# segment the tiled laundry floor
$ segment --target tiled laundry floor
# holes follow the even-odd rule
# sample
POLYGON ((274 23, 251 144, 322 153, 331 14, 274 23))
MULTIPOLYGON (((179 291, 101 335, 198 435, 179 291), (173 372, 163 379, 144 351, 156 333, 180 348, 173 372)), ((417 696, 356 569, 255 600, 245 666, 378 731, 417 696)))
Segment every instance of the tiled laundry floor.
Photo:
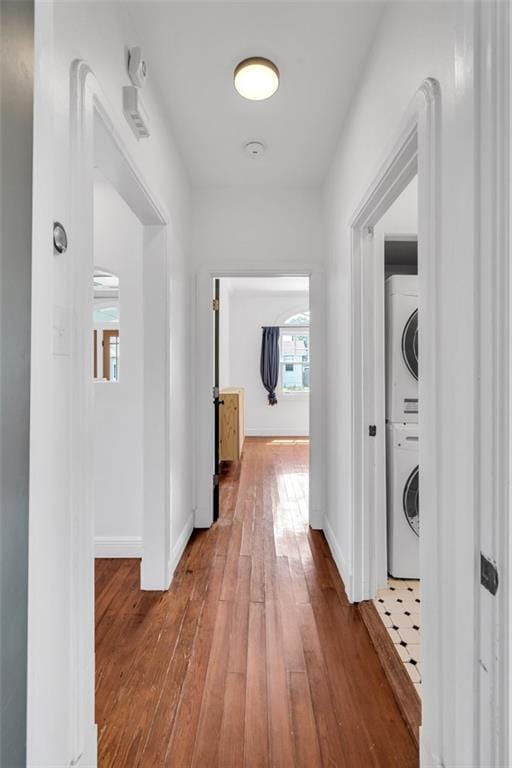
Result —
POLYGON ((387 587, 379 590, 374 603, 392 640, 399 655, 420 696, 421 696, 421 665, 420 622, 421 597, 419 580, 406 580, 389 578, 387 587))

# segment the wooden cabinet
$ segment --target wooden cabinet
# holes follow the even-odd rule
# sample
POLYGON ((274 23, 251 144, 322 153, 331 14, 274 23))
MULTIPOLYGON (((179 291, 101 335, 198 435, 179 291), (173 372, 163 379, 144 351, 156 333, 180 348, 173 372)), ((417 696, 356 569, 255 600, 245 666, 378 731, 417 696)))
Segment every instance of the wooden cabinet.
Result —
POLYGON ((228 388, 220 391, 220 399, 225 402, 220 407, 220 461, 237 461, 241 458, 245 436, 245 421, 244 388, 228 388))

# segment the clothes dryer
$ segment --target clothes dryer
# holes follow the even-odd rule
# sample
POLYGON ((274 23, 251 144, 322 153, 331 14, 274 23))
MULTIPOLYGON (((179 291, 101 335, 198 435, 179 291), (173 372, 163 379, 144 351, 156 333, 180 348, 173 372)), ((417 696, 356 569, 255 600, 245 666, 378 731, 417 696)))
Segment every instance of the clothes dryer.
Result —
POLYGON ((419 510, 419 439, 418 426, 413 424, 388 424, 387 429, 388 475, 387 480, 388 572, 396 578, 419 578, 420 573, 419 558, 419 543, 420 521, 419 510))
POLYGON ((393 275, 386 280, 386 421, 394 423, 418 423, 418 275, 393 275))

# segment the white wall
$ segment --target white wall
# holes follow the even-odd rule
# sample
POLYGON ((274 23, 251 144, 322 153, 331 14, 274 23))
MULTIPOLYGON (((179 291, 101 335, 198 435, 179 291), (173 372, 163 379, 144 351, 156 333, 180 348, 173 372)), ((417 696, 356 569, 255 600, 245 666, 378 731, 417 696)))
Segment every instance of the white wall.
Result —
MULTIPOLYGON (((350 220, 395 141, 401 119, 425 77, 436 78, 440 84, 442 108, 440 143, 442 162, 440 190, 442 218, 439 224, 443 246, 438 300, 440 328, 444 329, 437 348, 440 374, 439 406, 445 417, 438 460, 441 471, 440 508, 430 511, 442 520, 452 562, 458 564, 443 576, 448 594, 456 594, 455 578, 468 588, 467 600, 444 615, 442 647, 437 646, 436 626, 422 625, 423 640, 430 650, 424 666, 423 724, 422 735, 424 765, 469 766, 479 765, 474 739, 476 654, 473 645, 475 630, 473 611, 478 590, 475 580, 475 552, 470 519, 474 509, 472 451, 474 423, 473 374, 475 340, 470 331, 474 324, 473 255, 472 199, 474 159, 473 90, 472 4, 415 2, 388 4, 324 189, 328 246, 328 346, 336 344, 339 354, 330 358, 328 401, 328 489, 327 520, 346 582, 350 584, 353 556, 351 473, 351 371, 350 220), (433 681, 442 679, 443 696, 433 686, 433 681), (456 647, 457 670, 449 664, 456 647)), ((433 603, 428 590, 424 596, 430 616, 436 616, 442 607, 433 603)))
POLYGON ((267 393, 261 382, 260 371, 261 327, 277 325, 296 312, 307 309, 309 305, 308 293, 291 291, 280 292, 236 288, 236 278, 234 278, 230 296, 228 320, 221 318, 221 327, 228 322, 228 339, 224 338, 221 348, 221 360, 227 354, 229 366, 223 386, 243 387, 245 391, 246 417, 246 434, 250 436, 265 435, 309 435, 309 393, 284 394, 280 391, 281 381, 279 381, 277 392, 278 404, 272 407, 268 405, 267 393))
POLYGON ((385 277, 394 274, 417 274, 417 249, 418 227, 418 184, 416 175, 374 228, 374 240, 379 249, 384 249, 385 253, 381 256, 385 261, 385 277), (396 246, 390 245, 386 247, 385 240, 392 241, 395 236, 399 240, 405 238, 414 240, 414 250, 410 250, 408 262, 403 264, 403 257, 396 259, 396 246), (392 250, 386 253, 390 246, 392 250))
POLYGON ((143 475, 143 342, 143 274, 142 265, 143 243, 142 225, 119 195, 108 183, 95 183, 94 200, 94 257, 96 266, 108 270, 119 277, 120 285, 120 345, 119 378, 117 382, 100 380, 94 383, 94 502, 96 553, 98 557, 141 556, 142 549, 143 475))
POLYGON ((268 189, 248 186, 240 188, 223 187, 195 190, 192 241, 197 300, 194 309, 196 349, 194 357, 195 396, 194 423, 197 477, 196 506, 196 525, 209 525, 211 520, 211 477, 213 465, 213 438, 208 428, 211 423, 211 360, 209 356, 209 341, 211 337, 211 274, 228 276, 254 274, 310 274, 310 304, 313 321, 311 336, 310 463, 310 522, 315 527, 321 527, 324 513, 325 468, 326 462, 324 436, 326 364, 325 359, 325 308, 323 267, 325 248, 320 192, 316 189, 278 188, 268 189))
POLYGON ((417 235, 418 229, 418 184, 417 177, 414 177, 405 189, 380 220, 378 226, 385 236, 394 235, 417 235))
POLYGON ((194 214, 192 242, 196 268, 221 265, 234 267, 249 266, 262 269, 287 264, 319 265, 323 261, 321 203, 320 192, 315 189, 285 188, 274 187, 270 188, 239 187, 197 188, 194 195, 194 214))
POLYGON ((137 29, 131 24, 128 5, 115 2, 41 2, 36 2, 36 52, 34 176, 34 236, 32 313, 31 510, 30 517, 28 765, 43 766, 93 765, 95 740, 93 694, 94 679, 92 582, 83 583, 83 605, 89 619, 87 657, 82 660, 87 672, 88 689, 81 693, 82 710, 76 718, 69 701, 76 688, 75 664, 71 657, 73 631, 70 589, 77 574, 67 552, 75 530, 72 500, 69 491, 73 468, 70 425, 71 381, 73 345, 69 339, 72 301, 71 268, 76 253, 73 232, 69 232, 70 247, 63 257, 54 256, 51 239, 51 222, 56 219, 69 226, 72 189, 70 169, 70 74, 73 61, 82 58, 91 66, 110 105, 125 145, 142 171, 149 188, 164 202, 171 216, 166 237, 171 294, 170 327, 173 364, 171 372, 171 442, 180 449, 172 452, 170 469, 171 505, 171 547, 189 528, 192 514, 190 444, 191 385, 189 359, 190 340, 189 311, 192 300, 189 266, 190 192, 188 177, 155 94, 150 76, 143 95, 151 122, 151 138, 138 142, 122 115, 122 86, 129 83, 126 71, 127 47, 138 42, 137 29), (60 355, 53 355, 54 320, 56 316, 63 320, 66 349, 60 355))

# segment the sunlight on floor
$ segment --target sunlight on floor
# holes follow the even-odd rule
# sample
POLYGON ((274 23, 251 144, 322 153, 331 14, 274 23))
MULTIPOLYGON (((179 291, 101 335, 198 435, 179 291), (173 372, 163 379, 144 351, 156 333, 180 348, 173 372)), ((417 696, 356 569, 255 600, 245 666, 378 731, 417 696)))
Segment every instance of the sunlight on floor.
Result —
POLYGON ((275 509, 275 515, 274 534, 277 551, 286 551, 286 541, 298 531, 307 529, 308 518, 309 473, 302 471, 303 467, 297 467, 297 471, 291 471, 280 473, 276 476, 278 497, 275 509))
POLYGON ((270 445, 299 444, 309 444, 309 438, 281 438, 279 439, 272 439, 266 444, 270 445))

